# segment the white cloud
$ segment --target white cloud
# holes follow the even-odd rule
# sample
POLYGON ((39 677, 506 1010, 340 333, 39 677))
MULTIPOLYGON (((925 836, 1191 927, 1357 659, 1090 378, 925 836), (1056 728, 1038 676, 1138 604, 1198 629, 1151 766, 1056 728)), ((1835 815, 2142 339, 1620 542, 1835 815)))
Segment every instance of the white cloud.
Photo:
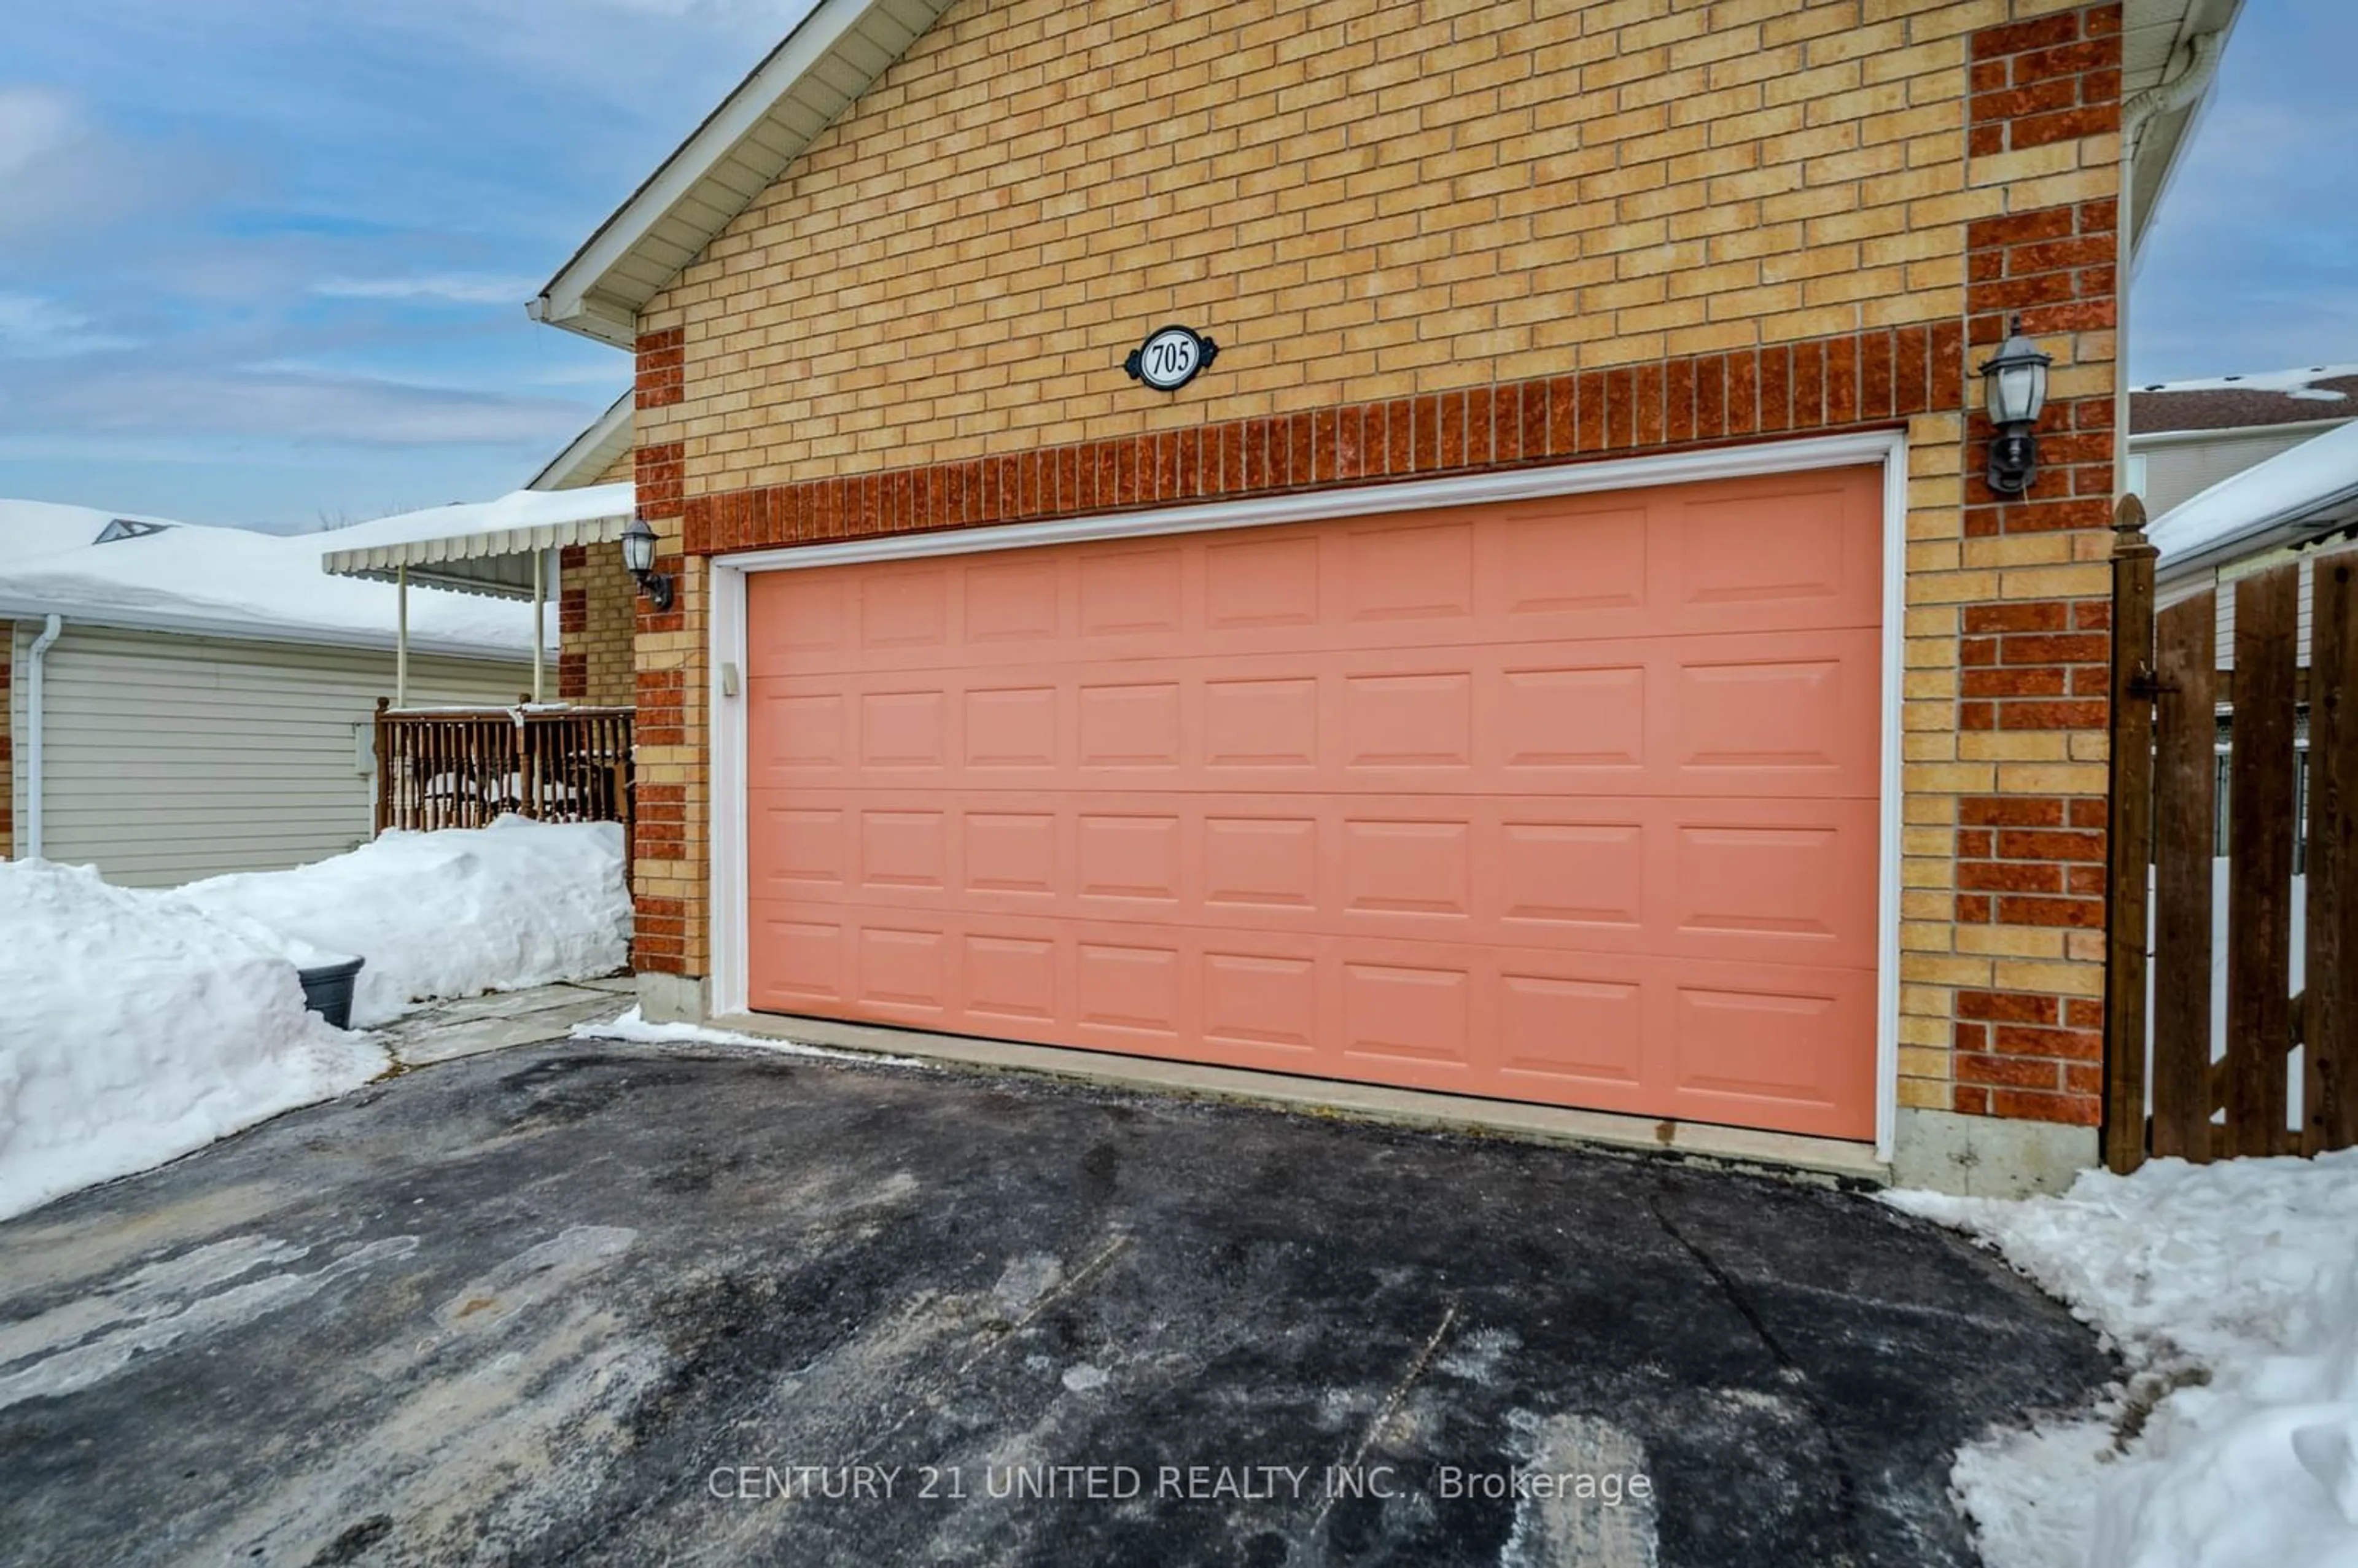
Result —
POLYGON ((0 88, 0 189, 74 137, 76 120, 71 104, 63 94, 46 89, 28 87, 0 88))
POLYGON ((32 295, 0 293, 0 359, 52 359, 133 347, 135 341, 97 330, 89 317, 50 299, 32 295))
POLYGON ((518 307, 537 291, 539 282, 517 276, 446 273, 406 277, 353 278, 333 277, 313 284, 311 292, 321 297, 410 301, 438 301, 460 304, 506 305, 518 307))
POLYGON ((52 89, 0 85, 0 242, 29 246, 97 230, 130 218, 153 219, 162 212, 189 203, 221 183, 220 172, 189 148, 163 143, 135 144, 110 135, 88 116, 76 100, 52 89))
POLYGON ((571 437, 595 411, 576 401, 429 385, 350 374, 304 373, 276 369, 228 370, 133 363, 67 379, 47 378, 15 387, 0 379, 0 424, 19 437, 148 440, 209 435, 281 447, 328 443, 381 449, 551 444, 571 437))

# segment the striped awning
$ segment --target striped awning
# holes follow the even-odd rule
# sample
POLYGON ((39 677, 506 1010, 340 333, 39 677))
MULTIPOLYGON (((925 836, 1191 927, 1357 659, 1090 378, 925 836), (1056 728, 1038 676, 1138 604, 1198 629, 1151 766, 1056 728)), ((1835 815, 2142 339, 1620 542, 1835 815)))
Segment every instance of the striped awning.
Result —
POLYGON ((410 583, 504 598, 529 599, 533 595, 535 555, 567 546, 618 542, 632 518, 630 512, 616 514, 532 524, 362 546, 322 553, 322 568, 330 574, 393 582, 404 567, 410 583))

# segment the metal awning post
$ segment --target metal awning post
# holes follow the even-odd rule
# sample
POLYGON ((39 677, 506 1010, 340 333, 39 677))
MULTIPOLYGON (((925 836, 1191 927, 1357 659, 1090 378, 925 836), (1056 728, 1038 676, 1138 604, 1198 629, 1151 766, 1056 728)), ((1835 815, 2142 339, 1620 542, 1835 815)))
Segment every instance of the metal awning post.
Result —
POLYGON ((408 624, 407 570, 406 563, 396 567, 397 607, 396 638, 395 688, 394 706, 396 709, 406 708, 408 674, 408 624))
POLYGON ((544 549, 535 549, 532 558, 533 643, 532 681, 533 698, 535 704, 546 701, 545 676, 545 619, 546 559, 547 552, 544 549))

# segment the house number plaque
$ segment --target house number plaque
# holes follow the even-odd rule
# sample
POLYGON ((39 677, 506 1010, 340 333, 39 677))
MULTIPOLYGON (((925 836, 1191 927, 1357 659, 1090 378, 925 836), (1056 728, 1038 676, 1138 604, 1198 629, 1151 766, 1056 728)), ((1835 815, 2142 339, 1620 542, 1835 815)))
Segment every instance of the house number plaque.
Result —
POLYGON ((1182 325, 1169 325, 1157 330, 1127 357, 1123 366, 1131 378, 1159 391, 1174 392, 1212 363, 1219 351, 1214 340, 1182 325))

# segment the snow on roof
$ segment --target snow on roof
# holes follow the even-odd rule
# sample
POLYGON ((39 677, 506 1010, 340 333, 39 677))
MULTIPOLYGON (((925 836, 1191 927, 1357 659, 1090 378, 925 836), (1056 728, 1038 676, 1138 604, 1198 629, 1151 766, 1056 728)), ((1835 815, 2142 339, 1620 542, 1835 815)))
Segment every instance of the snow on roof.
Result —
MULTIPOLYGON (((275 535, 234 527, 176 525, 139 536, 68 546, 30 557, 0 557, 0 617, 32 618, 52 613, 109 624, 222 637, 391 647, 396 636, 396 590, 377 583, 328 577, 319 568, 321 544, 323 535, 275 535)), ((409 600, 411 644, 419 651, 507 657, 528 656, 532 642, 528 607, 512 602, 418 588, 409 600)), ((101 526, 114 514, 77 508, 56 508, 101 526)), ((34 516, 17 510, 37 503, 0 503, 0 519, 34 516)))
POLYGON ((519 491, 489 503, 449 506, 384 519, 324 535, 320 566, 329 574, 426 585, 463 592, 527 600, 547 586, 544 568, 551 552, 566 547, 609 543, 620 538, 634 514, 634 486, 622 482, 561 492, 519 491))
POLYGON ((2346 395, 2339 391, 2315 389, 2315 383, 2358 375, 2358 363, 2309 366, 2310 367, 2143 384, 2132 389, 2140 393, 2165 393, 2232 390, 2277 392, 2299 396, 2304 394, 2318 401, 2345 401, 2346 395))
POLYGON ((557 491, 517 490, 490 502, 453 504, 392 515, 309 536, 319 551, 340 553, 371 547, 629 515, 634 508, 634 485, 625 482, 557 491))
POLYGON ((2266 461, 2227 478, 2177 506, 2152 524, 2147 536, 2160 551, 2159 570, 2173 577, 2227 558, 2291 542, 2342 519, 2338 514, 2358 508, 2358 422, 2313 438, 2266 461))
POLYGON ((120 523, 154 526, 179 526, 168 520, 64 503, 0 499, 0 563, 22 561, 38 556, 93 544, 111 525, 120 523))

